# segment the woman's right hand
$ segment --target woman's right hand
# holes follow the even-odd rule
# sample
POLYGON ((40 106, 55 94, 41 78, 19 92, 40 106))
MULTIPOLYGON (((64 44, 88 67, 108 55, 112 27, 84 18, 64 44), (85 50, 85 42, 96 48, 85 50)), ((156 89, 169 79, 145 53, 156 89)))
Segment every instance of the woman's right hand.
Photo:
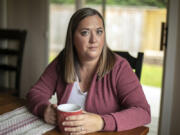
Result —
POLYGON ((55 125, 57 121, 56 112, 57 105, 55 104, 51 104, 47 106, 44 113, 44 119, 46 123, 47 121, 47 123, 55 125))

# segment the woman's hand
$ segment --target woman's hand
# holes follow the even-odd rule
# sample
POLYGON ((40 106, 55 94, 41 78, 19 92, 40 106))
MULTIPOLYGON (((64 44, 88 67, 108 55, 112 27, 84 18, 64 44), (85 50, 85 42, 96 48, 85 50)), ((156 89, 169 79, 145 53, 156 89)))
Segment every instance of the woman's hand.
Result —
POLYGON ((98 115, 93 113, 90 113, 83 111, 83 114, 78 115, 70 116, 65 119, 67 120, 62 123, 65 127, 65 131, 70 133, 70 135, 82 135, 88 133, 96 132, 102 130, 103 126, 104 126, 104 122, 102 118, 98 115))
POLYGON ((49 104, 45 110, 44 115, 44 119, 46 123, 47 121, 47 123, 55 125, 57 120, 56 114, 56 110, 57 106, 56 104, 50 104, 50 106, 49 104))

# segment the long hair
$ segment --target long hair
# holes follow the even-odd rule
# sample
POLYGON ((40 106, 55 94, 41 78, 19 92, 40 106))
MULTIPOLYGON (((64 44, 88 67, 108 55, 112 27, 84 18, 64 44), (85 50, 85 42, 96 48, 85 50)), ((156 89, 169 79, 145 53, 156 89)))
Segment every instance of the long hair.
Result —
MULTIPOLYGON (((96 10, 91 8, 84 8, 77 10, 72 16, 69 23, 66 38, 65 47, 62 52, 59 53, 58 60, 57 69, 58 73, 60 73, 66 83, 74 83, 72 82, 76 81, 76 73, 77 73, 75 64, 78 59, 76 58, 78 57, 75 50, 73 38, 76 30, 80 21, 89 16, 93 16, 96 15, 102 20, 104 29, 105 32, 105 29, 104 20, 100 13, 96 10)), ((113 67, 115 62, 115 57, 113 53, 107 46, 106 41, 106 37, 105 39, 105 43, 102 50, 99 60, 97 69, 98 79, 100 79, 104 77, 104 75, 112 70, 113 67)))

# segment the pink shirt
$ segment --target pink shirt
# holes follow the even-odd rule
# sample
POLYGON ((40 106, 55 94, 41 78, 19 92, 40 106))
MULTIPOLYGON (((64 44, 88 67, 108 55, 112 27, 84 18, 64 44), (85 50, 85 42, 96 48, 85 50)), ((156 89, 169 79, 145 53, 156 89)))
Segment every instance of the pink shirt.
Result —
MULTIPOLYGON (((103 119, 105 124, 103 130, 104 131, 119 131, 126 130, 134 128, 150 123, 151 119, 150 111, 150 107, 146 99, 141 86, 138 79, 127 61, 120 56, 116 56, 116 62, 111 72, 107 74, 100 80, 97 79, 97 74, 94 75, 85 103, 85 111, 99 114, 103 119)), ((56 71, 57 57, 46 69, 38 81, 30 90, 27 96, 29 107, 32 112, 36 115, 43 117, 44 110, 49 103, 49 99, 55 91, 57 94, 58 104, 62 104, 67 102, 71 92, 73 84, 68 84, 63 81, 60 76, 56 71)))

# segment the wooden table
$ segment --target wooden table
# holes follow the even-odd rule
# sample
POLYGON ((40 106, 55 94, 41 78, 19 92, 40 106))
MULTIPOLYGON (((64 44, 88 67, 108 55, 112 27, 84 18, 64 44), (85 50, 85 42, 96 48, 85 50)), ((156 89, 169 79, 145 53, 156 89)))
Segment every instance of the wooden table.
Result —
MULTIPOLYGON (((19 99, 15 97, 11 96, 8 94, 2 93, 4 94, 0 93, 0 114, 2 114, 13 110, 26 104, 26 101, 21 99, 19 99)), ((139 127, 131 130, 119 132, 102 132, 87 134, 88 135, 147 135, 148 131, 149 133, 149 128, 147 127, 141 126, 143 127, 139 127)), ((57 128, 54 129, 45 133, 44 135, 61 135, 63 134, 59 132, 57 128)))

